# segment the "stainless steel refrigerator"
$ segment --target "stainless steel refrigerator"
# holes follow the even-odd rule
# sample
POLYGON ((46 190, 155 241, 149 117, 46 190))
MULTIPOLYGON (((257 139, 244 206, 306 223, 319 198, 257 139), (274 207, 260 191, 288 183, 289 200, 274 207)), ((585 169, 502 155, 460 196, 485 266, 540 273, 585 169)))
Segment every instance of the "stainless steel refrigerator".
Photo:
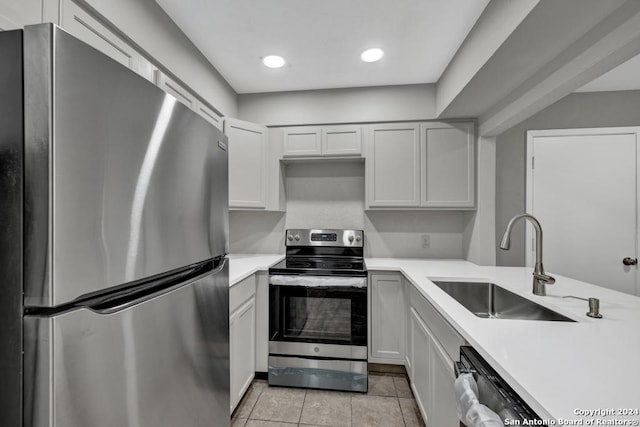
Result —
POLYGON ((229 426, 228 247, 228 203, 226 138, 219 130, 149 82, 51 24, 0 33, 0 379, 0 417, 2 426, 121 427, 229 426))

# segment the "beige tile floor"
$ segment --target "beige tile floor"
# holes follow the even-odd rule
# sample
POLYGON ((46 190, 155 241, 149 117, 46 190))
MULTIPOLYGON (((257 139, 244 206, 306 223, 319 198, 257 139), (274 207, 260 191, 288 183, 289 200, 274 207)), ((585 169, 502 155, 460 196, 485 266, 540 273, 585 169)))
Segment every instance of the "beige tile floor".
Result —
POLYGON ((255 380, 234 413, 232 419, 232 427, 291 427, 295 426, 314 427, 363 427, 367 426, 396 427, 425 427, 405 375, 369 374, 368 393, 356 393, 276 387, 269 387, 266 381, 255 380))

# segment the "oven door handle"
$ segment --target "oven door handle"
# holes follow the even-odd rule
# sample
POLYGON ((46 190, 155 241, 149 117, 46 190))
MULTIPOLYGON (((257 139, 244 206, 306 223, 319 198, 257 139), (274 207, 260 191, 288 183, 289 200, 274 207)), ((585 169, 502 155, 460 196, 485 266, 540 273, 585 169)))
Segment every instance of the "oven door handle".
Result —
POLYGON ((313 288, 335 288, 339 287, 350 288, 367 288, 367 281, 366 277, 352 277, 320 276, 294 275, 270 275, 269 282, 271 285, 282 286, 293 286, 313 288))

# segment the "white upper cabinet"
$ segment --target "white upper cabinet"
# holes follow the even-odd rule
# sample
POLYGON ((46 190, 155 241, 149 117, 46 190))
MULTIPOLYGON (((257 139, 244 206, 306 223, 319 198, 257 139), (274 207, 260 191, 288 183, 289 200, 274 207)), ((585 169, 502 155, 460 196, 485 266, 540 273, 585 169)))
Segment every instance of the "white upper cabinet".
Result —
POLYGON ((193 110, 197 109, 197 98, 181 85, 159 70, 156 70, 155 84, 162 89, 193 110))
POLYGON ((108 56, 135 71, 138 70, 141 57, 139 53, 110 29, 71 0, 61 0, 60 5, 60 26, 73 35, 108 56))
POLYGON ((366 209, 406 208, 435 209, 472 209, 475 204, 475 128, 473 123, 449 123, 427 122, 421 123, 379 124, 370 125, 366 145, 366 209))
POLYGON ((267 127, 256 124, 227 117, 224 121, 224 132, 228 137, 229 161, 229 208, 238 208, 267 209, 267 180, 269 176, 267 171, 268 161, 268 140, 267 127))
POLYGON ((283 129, 283 156, 288 157, 343 156, 361 156, 362 152, 362 139, 361 126, 357 125, 341 125, 337 126, 309 127, 292 127, 283 129))
POLYGON ((365 183, 366 189, 366 203, 369 208, 382 207, 420 207, 420 127, 418 123, 401 123, 399 124, 382 124, 370 125, 368 135, 366 149, 365 183))
POLYGON ((321 150, 320 129, 313 127, 298 127, 294 128, 286 128, 284 131, 284 149, 283 156, 285 157, 298 156, 317 156, 321 155, 321 150))
POLYGON ((475 139, 473 123, 426 123, 421 125, 421 206, 439 208, 470 208, 474 206, 474 181, 475 160, 474 153, 475 139))
POLYGON ((18 1, 14 0, 0 0, 0 30, 3 31, 17 29, 21 28, 26 25, 42 23, 43 0, 22 0, 18 1))
POLYGON ((222 130, 223 126, 223 118, 218 114, 211 108, 198 100, 196 111, 204 118, 216 127, 222 130))
POLYGON ((322 154, 328 156, 349 156, 353 155, 358 156, 362 154, 362 139, 360 126, 334 126, 330 127, 323 127, 321 130, 322 142, 321 140, 322 150, 322 154))

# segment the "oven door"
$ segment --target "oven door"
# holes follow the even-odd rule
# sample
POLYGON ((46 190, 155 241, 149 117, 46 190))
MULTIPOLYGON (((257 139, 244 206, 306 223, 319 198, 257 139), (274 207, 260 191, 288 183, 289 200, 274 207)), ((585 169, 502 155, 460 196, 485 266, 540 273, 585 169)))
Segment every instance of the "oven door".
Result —
MULTIPOLYGON (((367 292, 366 277, 301 276, 271 275, 270 280, 270 303, 269 307, 270 317, 269 327, 270 331, 270 351, 286 355, 288 347, 299 347, 298 354, 308 352, 301 349, 309 348, 310 356, 320 356, 318 346, 312 346, 308 344, 323 344, 325 349, 333 349, 333 352, 345 352, 339 346, 348 346, 365 347, 364 357, 366 360, 367 330, 367 292)), ((346 355, 334 356, 352 358, 346 355)))

